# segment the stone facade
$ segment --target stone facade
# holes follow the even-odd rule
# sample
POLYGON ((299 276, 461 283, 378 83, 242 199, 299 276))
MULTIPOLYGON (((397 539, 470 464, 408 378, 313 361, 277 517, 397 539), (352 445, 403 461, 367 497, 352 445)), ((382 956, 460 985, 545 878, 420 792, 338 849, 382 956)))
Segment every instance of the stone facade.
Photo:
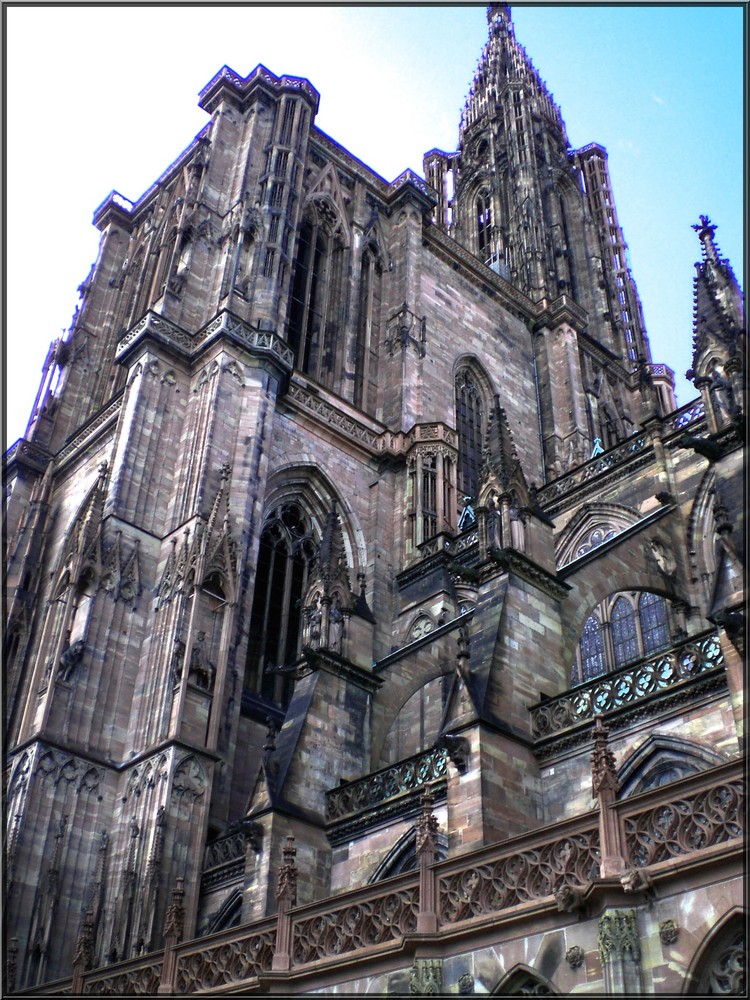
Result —
POLYGON ((259 68, 243 79, 224 66, 200 94, 208 125, 136 204, 114 193, 95 211, 101 248, 70 332, 52 347, 28 434, 7 453, 7 801, 6 974, 11 992, 172 993, 233 986, 247 993, 659 993, 744 991, 742 894, 744 316, 741 292, 706 216, 697 225, 693 379, 701 398, 676 410, 670 369, 652 361, 601 146, 570 150, 561 114, 516 38, 508 7, 489 5, 489 35, 460 125, 458 150, 425 154, 425 180, 408 170, 389 185, 314 125, 320 97, 308 81, 259 68))

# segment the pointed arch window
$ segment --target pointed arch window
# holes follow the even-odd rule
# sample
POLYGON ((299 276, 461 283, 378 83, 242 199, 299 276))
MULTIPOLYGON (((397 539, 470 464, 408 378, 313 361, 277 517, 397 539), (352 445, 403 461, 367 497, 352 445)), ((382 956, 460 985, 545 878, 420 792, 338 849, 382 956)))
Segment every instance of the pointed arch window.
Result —
POLYGON ((482 448, 484 439, 484 411, 482 395, 476 379, 472 371, 467 367, 458 372, 455 385, 456 424, 458 436, 459 457, 458 462, 458 487, 464 496, 470 496, 475 502, 478 495, 482 448))
POLYGON ((571 684, 582 683, 639 659, 645 658, 671 645, 670 609, 664 597, 651 592, 629 592, 612 594, 593 609, 583 626, 571 675, 571 684))
POLYGON ((651 653, 668 645, 670 640, 668 627, 666 603, 663 597, 650 592, 646 592, 641 595, 639 602, 639 615, 644 655, 651 653))
POLYGON ((301 226, 293 275, 288 324, 288 340, 296 355, 297 367, 317 380, 327 384, 334 378, 337 360, 338 308, 341 302, 344 249, 334 230, 337 221, 334 210, 330 206, 320 203, 311 213, 301 226))
POLYGON ((612 642, 616 668, 639 657, 639 649, 634 608, 626 597, 619 597, 614 603, 610 618, 612 642))
POLYGON ((492 209, 489 192, 484 188, 477 196, 475 204, 478 256, 488 264, 491 256, 492 209))
POLYGON ((300 505, 294 502, 286 502, 272 512, 265 525, 260 539, 245 677, 245 689, 281 706, 287 703, 291 690, 289 678, 277 670, 293 663, 299 654, 301 634, 301 604, 316 551, 309 519, 300 505))
POLYGON ((582 680, 588 680, 597 676, 605 671, 605 648, 602 622, 594 614, 586 620, 580 642, 580 651, 582 680))
POLYGON ((354 404, 362 409, 366 409, 375 402, 377 371, 377 353, 380 315, 382 296, 382 265, 375 245, 368 245, 362 254, 359 311, 355 350, 354 394, 353 399, 354 404))

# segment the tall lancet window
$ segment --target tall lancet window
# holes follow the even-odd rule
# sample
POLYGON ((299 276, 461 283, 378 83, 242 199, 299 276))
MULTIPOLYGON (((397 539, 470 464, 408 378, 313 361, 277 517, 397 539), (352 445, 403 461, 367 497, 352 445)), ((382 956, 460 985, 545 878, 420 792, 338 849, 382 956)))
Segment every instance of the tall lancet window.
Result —
POLYGON ((336 310, 341 298, 343 247, 334 232, 333 212, 324 205, 319 205, 303 223, 300 231, 289 312, 289 342, 295 352, 297 367, 319 381, 330 383, 334 375, 337 358, 337 333, 336 310))
POLYGON ((267 520, 260 539, 245 677, 245 689, 268 700, 284 706, 292 690, 288 675, 277 671, 294 662, 299 652, 301 629, 301 602, 308 585, 309 571, 315 556, 316 548, 313 541, 309 519, 297 503, 285 502, 273 511, 267 520))
POLYGON ((492 212, 489 192, 485 188, 477 196, 475 205, 476 213, 478 256, 488 264, 491 257, 491 246, 492 212))
POLYGON ((375 399, 377 372, 377 357, 379 322, 381 303, 382 267, 376 246, 370 245, 364 249, 362 257, 359 313, 354 361, 355 365, 353 403, 362 409, 372 409, 375 399))
POLYGON ((629 600, 624 597, 619 597, 613 605, 610 618, 612 641, 615 663, 618 667, 637 658, 639 653, 635 614, 633 607, 629 600))
POLYGON ((456 380, 455 397, 459 455, 458 462, 458 488, 463 496, 469 496, 476 502, 478 494, 483 441, 484 437, 484 420, 482 396, 475 377, 470 368, 466 367, 459 370, 456 380))

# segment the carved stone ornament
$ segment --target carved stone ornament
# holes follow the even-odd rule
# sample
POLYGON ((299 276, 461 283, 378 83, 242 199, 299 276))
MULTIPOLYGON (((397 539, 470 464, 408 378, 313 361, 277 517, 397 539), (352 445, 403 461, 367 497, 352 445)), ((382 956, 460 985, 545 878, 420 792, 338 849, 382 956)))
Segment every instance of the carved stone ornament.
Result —
POLYGON ((648 892, 652 889, 653 881, 650 875, 644 869, 633 867, 629 867, 619 878, 625 892, 629 893, 644 892, 648 892))
POLYGON ((85 646, 84 639, 79 639, 65 649, 60 656, 60 666, 59 679, 66 683, 70 682, 74 673, 82 658, 85 646))
POLYGON ((673 919, 668 919, 660 922, 659 927, 659 936, 663 945, 670 945, 675 943, 679 936, 679 928, 677 922, 673 919))
POLYGON ((585 957, 585 951, 579 946, 572 946, 566 951, 565 958, 567 962, 572 969, 577 969, 584 963, 585 957))
POLYGON ((637 924, 636 912, 632 909, 612 909, 605 912, 599 920, 599 952, 602 964, 606 964, 627 958, 636 961, 640 961, 640 943, 637 924))
POLYGON ((617 792, 616 763, 614 755, 607 745, 608 730, 603 724, 600 717, 597 717, 595 728, 593 732, 594 742, 594 750, 591 758, 592 770, 592 784, 593 794, 598 796, 603 788, 608 787, 614 792, 617 792))
POLYGON ((416 959, 410 973, 409 987, 411 995, 441 995, 443 988, 443 968, 441 959, 416 959))
POLYGON ((290 835, 283 850, 283 856, 284 862, 279 870, 278 881, 276 896, 280 907, 287 909, 295 906, 297 901, 297 886, 298 870, 294 860, 297 852, 294 843, 294 837, 290 835))
POLYGON ((475 991, 475 987, 474 978, 471 973, 467 972, 460 976, 457 982, 457 991, 459 995, 472 995, 475 991))
POLYGON ((558 911, 571 913, 579 911, 583 906, 583 898, 584 888, 564 883, 554 894, 558 911))

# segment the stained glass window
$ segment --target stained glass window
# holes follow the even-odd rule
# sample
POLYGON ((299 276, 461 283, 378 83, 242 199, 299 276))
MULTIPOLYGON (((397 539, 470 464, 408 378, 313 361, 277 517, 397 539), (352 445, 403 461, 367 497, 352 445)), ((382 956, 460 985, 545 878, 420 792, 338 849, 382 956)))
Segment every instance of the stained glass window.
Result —
POLYGON ((606 666, 602 624, 596 616, 592 615, 586 620, 580 642, 580 650, 582 674, 582 680, 588 680, 606 671, 606 666))
POLYGON ((619 667, 639 657, 639 648, 635 614, 633 607, 626 597, 620 597, 616 601, 612 609, 610 618, 612 643, 614 652, 615 666, 619 667))
POLYGON ((639 603, 639 613, 643 643, 644 656, 669 644, 666 604, 664 598, 651 592, 642 593, 639 603))

